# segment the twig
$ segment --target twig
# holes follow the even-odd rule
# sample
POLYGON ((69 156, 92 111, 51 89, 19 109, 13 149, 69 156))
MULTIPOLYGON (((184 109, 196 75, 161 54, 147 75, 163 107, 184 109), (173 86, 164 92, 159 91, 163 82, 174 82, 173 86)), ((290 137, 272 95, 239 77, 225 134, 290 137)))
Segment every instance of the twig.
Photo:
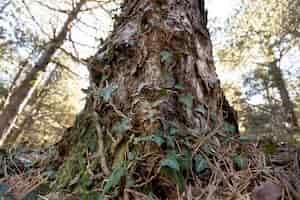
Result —
POLYGON ((212 131, 202 139, 201 140, 196 147, 193 153, 193 156, 197 153, 203 144, 209 139, 218 133, 220 126, 221 128, 221 123, 217 128, 212 131))

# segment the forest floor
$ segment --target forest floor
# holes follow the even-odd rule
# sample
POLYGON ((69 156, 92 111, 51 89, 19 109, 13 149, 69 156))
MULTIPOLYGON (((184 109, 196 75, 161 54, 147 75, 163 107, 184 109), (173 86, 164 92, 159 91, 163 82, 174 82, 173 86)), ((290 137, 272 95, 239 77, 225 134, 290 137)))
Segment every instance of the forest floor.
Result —
MULTIPOLYGON (((210 149, 203 149, 207 153, 205 157, 207 162, 202 165, 201 173, 197 179, 203 186, 200 191, 201 195, 196 199, 218 199, 214 196, 223 196, 222 199, 241 200, 245 199, 264 200, 277 200, 281 199, 294 200, 300 199, 300 148, 297 144, 276 143, 269 139, 260 140, 246 136, 241 136, 238 138, 232 139, 227 147, 218 147, 217 151, 210 149), (236 156, 225 156, 230 154, 236 156), (219 193, 219 195, 214 194, 219 193)), ((55 187, 56 173, 61 163, 61 159, 55 146, 44 148, 28 148, 20 146, 11 150, 0 150, 0 200, 45 200, 68 199, 72 200, 79 199, 97 199, 96 197, 84 198, 79 194, 53 193, 51 188, 55 187)), ((183 199, 189 199, 187 193, 183 199)))

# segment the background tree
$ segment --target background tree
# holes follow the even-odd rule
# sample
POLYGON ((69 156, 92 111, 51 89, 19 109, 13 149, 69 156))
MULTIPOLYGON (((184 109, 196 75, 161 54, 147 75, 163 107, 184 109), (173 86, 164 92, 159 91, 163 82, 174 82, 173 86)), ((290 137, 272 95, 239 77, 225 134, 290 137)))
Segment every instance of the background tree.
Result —
MULTIPOLYGON (((34 65, 37 59, 49 45, 47 41, 53 41, 53 38, 57 37, 57 30, 59 26, 63 26, 64 21, 67 17, 75 5, 67 1, 45 1, 31 0, 21 1, 18 0, 6 7, 6 12, 3 17, 4 36, 3 41, 14 41, 15 47, 11 49, 11 55, 19 55, 18 59, 12 58, 2 59, 3 64, 5 70, 12 69, 5 74, 1 75, 1 77, 5 83, 4 87, 9 91, 1 99, 2 104, 8 105, 10 99, 6 96, 11 96, 13 91, 22 83, 29 73, 35 69, 34 65), (15 29, 25 29, 24 34, 20 37, 15 37, 14 34, 9 34, 15 29), (9 68, 3 62, 12 62, 9 68), (42 11, 43 17, 38 17, 42 11), (30 41, 26 39, 27 37, 31 39, 30 41), (13 23, 13 27, 9 26, 13 23)), ((93 1, 89 1, 84 8, 80 10, 81 14, 76 20, 72 29, 68 30, 62 46, 58 48, 56 52, 51 58, 50 63, 47 67, 46 72, 39 73, 40 79, 46 79, 55 66, 65 70, 62 71, 74 74, 81 74, 79 78, 83 87, 87 86, 87 79, 84 74, 88 74, 83 66, 87 64, 85 58, 90 56, 96 49, 97 45, 90 45, 91 41, 99 42, 100 38, 105 36, 104 32, 109 30, 109 22, 114 12, 106 8, 114 9, 115 4, 108 1, 103 2, 93 1), (106 19, 105 23, 98 23, 100 16, 102 20, 106 19)), ((36 98, 29 98, 31 106, 34 106, 36 98)), ((43 83, 36 86, 41 90, 43 83)), ((19 115, 22 121, 26 114, 22 116, 19 115)), ((21 31, 15 30, 16 34, 21 31)), ((15 136, 17 131, 13 130, 15 136)), ((11 123, 17 126, 18 123, 11 123)))
POLYGON ((22 115, 17 119, 16 126, 12 131, 12 133, 5 143, 13 146, 17 146, 21 143, 36 147, 43 145, 50 145, 55 143, 61 138, 64 131, 73 124, 76 114, 82 109, 84 102, 84 94, 75 86, 81 84, 81 80, 73 74, 57 66, 47 77, 32 96, 33 96, 26 106, 22 115), (74 101, 79 103, 74 105, 74 101))
MULTIPOLYGON (((295 98, 294 93, 291 97, 290 87, 285 79, 291 78, 286 71, 294 72, 296 68, 292 63, 288 63, 286 58, 298 52, 297 48, 299 39, 295 33, 299 28, 299 21, 294 15, 299 9, 299 1, 280 1, 274 0, 272 1, 245 1, 235 16, 230 19, 227 31, 227 47, 220 49, 217 54, 222 64, 233 67, 239 67, 253 74, 247 79, 255 85, 248 84, 249 81, 245 81, 249 87, 248 90, 254 90, 250 93, 256 93, 256 98, 261 95, 269 107, 272 107, 272 111, 280 109, 280 117, 284 113, 285 119, 275 120, 274 125, 281 121, 286 123, 280 123, 282 127, 286 126, 293 129, 298 127, 298 118, 295 112, 293 99, 295 98)), ((271 112, 269 116, 276 117, 278 113, 271 112)), ((254 99, 253 94, 251 99, 254 99)))
POLYGON ((69 14, 63 26, 57 35, 54 35, 54 38, 48 43, 46 48, 42 52, 39 58, 34 65, 26 75, 25 79, 17 86, 16 86, 8 97, 7 102, 4 107, 0 115, 0 134, 1 136, 0 145, 2 145, 7 137, 10 133, 14 125, 17 118, 17 115, 21 113, 24 107, 27 103, 37 86, 39 82, 41 77, 41 73, 47 70, 47 66, 58 49, 63 43, 72 24, 76 18, 82 7, 86 2, 85 0, 82 0, 75 5, 72 10, 69 14))

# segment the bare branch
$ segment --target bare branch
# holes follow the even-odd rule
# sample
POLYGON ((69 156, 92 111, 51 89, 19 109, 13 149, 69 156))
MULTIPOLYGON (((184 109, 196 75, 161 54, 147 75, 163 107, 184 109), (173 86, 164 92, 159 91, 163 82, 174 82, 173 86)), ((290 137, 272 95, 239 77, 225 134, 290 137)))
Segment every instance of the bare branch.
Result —
POLYGON ((45 7, 50 10, 57 12, 59 12, 65 14, 69 14, 70 11, 56 8, 52 7, 45 3, 41 1, 37 1, 37 3, 44 7, 45 7))

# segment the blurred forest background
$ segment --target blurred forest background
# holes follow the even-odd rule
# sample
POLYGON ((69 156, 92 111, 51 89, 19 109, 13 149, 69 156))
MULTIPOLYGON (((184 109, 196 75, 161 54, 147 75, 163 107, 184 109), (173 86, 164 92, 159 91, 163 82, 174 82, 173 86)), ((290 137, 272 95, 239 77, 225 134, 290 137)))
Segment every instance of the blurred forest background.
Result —
MULTIPOLYGON (((65 129, 71 126, 84 105, 89 85, 87 63, 88 58, 93 55, 113 27, 113 22, 119 11, 119 1, 102 0, 80 1, 83 5, 78 5, 69 0, 0 0, 0 110, 4 113, 4 108, 10 100, 14 98, 14 89, 21 88, 25 81, 31 86, 24 96, 16 115, 14 116, 15 122, 11 128, 6 144, 24 144, 32 146, 57 143, 65 129), (47 57, 49 62, 42 64, 38 61, 47 57), (42 66, 38 71, 32 72, 36 65, 42 66), (28 81, 29 74, 35 74, 34 79, 28 81)), ((238 113, 241 133, 256 136, 270 135, 281 140, 291 139, 286 136, 299 133, 300 99, 300 0, 267 0, 255 1, 251 0, 235 1, 229 0, 222 2, 214 0, 207 2, 209 16, 209 26, 214 46, 215 62, 226 95, 238 113), (221 4, 233 6, 227 8, 221 4)))

